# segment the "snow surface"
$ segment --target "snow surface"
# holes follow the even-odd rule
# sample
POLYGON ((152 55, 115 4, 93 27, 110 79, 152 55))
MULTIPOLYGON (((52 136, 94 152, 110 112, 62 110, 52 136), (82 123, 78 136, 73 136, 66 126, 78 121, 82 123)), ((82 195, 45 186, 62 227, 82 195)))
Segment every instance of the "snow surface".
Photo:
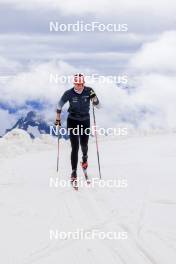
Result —
MULTIPOLYGON (((176 194, 175 190, 176 182, 176 134, 162 134, 147 136, 135 136, 121 139, 109 138, 100 141, 100 155, 103 179, 126 179, 128 184, 127 188, 115 188, 83 187, 77 192, 70 187, 64 188, 50 188, 49 183, 50 177, 68 180, 70 173, 70 142, 62 140, 60 144, 60 165, 59 174, 56 173, 56 165, 57 147, 56 140, 44 135, 39 139, 31 140, 27 133, 18 129, 10 132, 4 138, 0 139, 0 214, 0 259, 2 264, 26 264, 30 263, 43 264, 56 264, 60 263, 69 264, 102 264, 106 263, 113 264, 176 264, 176 194), (63 240, 50 240, 49 230, 74 231, 78 228, 89 231, 96 229, 103 231, 127 232, 128 236, 126 240, 97 240, 75 240, 71 239, 63 240)), ((98 177, 95 143, 92 139, 89 146, 89 173, 91 177, 98 177)), ((82 172, 79 168, 79 176, 82 176, 82 172)))

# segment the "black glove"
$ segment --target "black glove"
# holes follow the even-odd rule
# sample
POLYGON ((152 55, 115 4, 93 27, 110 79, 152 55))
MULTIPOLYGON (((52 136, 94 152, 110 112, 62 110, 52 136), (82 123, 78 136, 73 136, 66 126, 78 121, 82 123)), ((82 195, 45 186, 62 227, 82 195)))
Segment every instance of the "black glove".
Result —
POLYGON ((90 94, 90 99, 94 99, 92 98, 96 97, 96 95, 94 91, 92 90, 94 89, 91 89, 90 94))
POLYGON ((57 119, 56 118, 55 125, 56 126, 62 127, 61 126, 61 120, 57 119))

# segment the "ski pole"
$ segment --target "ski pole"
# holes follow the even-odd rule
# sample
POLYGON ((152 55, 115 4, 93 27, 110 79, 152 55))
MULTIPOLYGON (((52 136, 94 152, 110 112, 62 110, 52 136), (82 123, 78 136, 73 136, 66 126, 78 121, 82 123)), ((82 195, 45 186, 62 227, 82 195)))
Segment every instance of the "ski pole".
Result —
POLYGON ((60 148, 59 147, 60 140, 59 129, 59 125, 58 127, 58 131, 57 144, 57 173, 59 169, 59 152, 60 148))
POLYGON ((96 128, 96 124, 95 111, 94 106, 92 103, 93 111, 93 116, 95 131, 95 136, 96 142, 97 156, 98 161, 99 175, 99 176, 101 180, 101 175, 100 160, 99 154, 98 141, 96 128))

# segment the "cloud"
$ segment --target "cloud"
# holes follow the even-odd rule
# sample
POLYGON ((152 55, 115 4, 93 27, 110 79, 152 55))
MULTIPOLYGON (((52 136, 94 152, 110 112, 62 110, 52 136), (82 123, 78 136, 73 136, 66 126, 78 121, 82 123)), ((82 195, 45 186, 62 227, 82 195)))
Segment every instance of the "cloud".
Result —
POLYGON ((152 126, 158 126, 164 128, 176 128, 176 121, 175 117, 176 111, 176 88, 176 79, 175 75, 176 67, 176 31, 163 33, 156 41, 146 44, 134 55, 129 63, 130 71, 133 72, 133 84, 136 88, 135 89, 134 97, 136 103, 146 106, 149 111, 151 110, 152 115, 149 115, 147 120, 144 120, 145 125, 152 126), (152 125, 152 120, 154 121, 152 125))
POLYGON ((102 34, 94 33, 88 35, 84 33, 82 34, 61 34, 63 35, 57 34, 52 35, 48 34, 44 35, 40 34, 32 34, 28 35, 24 34, 0 34, 0 50, 4 55, 7 58, 18 61, 31 60, 37 59, 42 61, 46 60, 57 59, 69 61, 79 60, 83 65, 84 60, 89 60, 94 59, 97 61, 104 56, 104 61, 111 59, 113 60, 115 55, 117 59, 124 60, 128 57, 141 46, 143 42, 151 39, 151 36, 147 37, 143 35, 129 33, 124 35, 112 34, 113 33, 108 34, 108 38, 106 33, 102 34), (87 39, 86 40, 83 46, 83 39, 87 39), (93 37, 94 41, 91 41, 93 37), (26 54, 26 49, 28 51, 26 54), (98 43, 101 42, 101 45, 98 43))
POLYGON ((1 9, 0 14, 2 21, 0 28, 2 32, 47 32, 48 29, 47 24, 49 20, 57 20, 62 23, 74 23, 78 20, 82 20, 86 22, 97 21, 105 23, 127 23, 129 26, 129 32, 133 33, 135 32, 146 33, 149 35, 157 32, 160 33, 163 31, 174 29, 175 25, 175 16, 176 2, 173 0, 164 1, 156 0, 145 0, 141 1, 135 0, 132 1, 128 0, 122 0, 118 1, 114 0, 96 0, 83 3, 81 0, 76 0, 73 5, 71 0, 60 1, 56 0, 28 0, 24 1, 20 0, 0 0, 1 9), (9 22, 3 14, 8 14, 12 22, 9 22))
POLYGON ((0 136, 2 136, 5 132, 6 129, 11 128, 14 123, 16 120, 16 116, 14 115, 8 114, 10 113, 6 110, 0 109, 0 118, 1 122, 0 129, 0 136))
MULTIPOLYGON (((129 59, 132 55, 141 45, 144 39, 146 40, 144 36, 138 36, 133 34, 125 35, 121 37, 109 35, 107 39, 106 35, 92 35, 89 37, 78 35, 74 36, 73 34, 67 35, 51 35, 33 34, 29 35, 23 34, 0 34, 0 50, 6 60, 10 60, 10 63, 5 63, 11 65, 13 61, 20 64, 22 69, 16 69, 17 65, 11 66, 16 71, 27 71, 31 66, 32 61, 36 61, 41 64, 55 60, 61 60, 66 62, 76 68, 78 67, 87 68, 94 68, 97 72, 113 74, 124 69, 129 59), (82 39, 85 38, 84 45, 82 39), (98 45, 100 41, 102 44, 98 45)), ((0 67, 3 68, 5 67, 0 63, 0 67)), ((9 72, 13 72, 10 68, 9 72)))
MULTIPOLYGON (((175 31, 170 32, 166 32, 159 37, 156 41, 149 42, 136 52, 129 62, 127 70, 130 74, 131 79, 128 85, 131 90, 122 89, 121 87, 117 87, 115 83, 107 83, 103 84, 98 82, 91 85, 96 91, 103 106, 101 110, 96 111, 98 124, 102 126, 116 126, 120 125, 127 126, 132 126, 139 129, 164 128, 172 129, 176 127, 176 122, 175 118, 176 110, 176 92, 175 88, 176 84, 176 77, 173 75, 175 67, 174 51, 175 35, 175 31)), ((88 74, 95 73, 95 68, 75 67, 63 61, 51 60, 53 61, 42 63, 32 63, 26 71, 18 73, 15 78, 8 81, 6 85, 0 87, 2 97, 0 101, 11 105, 17 107, 25 106, 27 101, 38 101, 44 104, 43 115, 50 119, 54 117, 54 109, 59 98, 66 89, 70 88, 71 84, 62 84, 50 83, 48 73, 63 75, 70 75, 80 71, 88 74)))
POLYGON ((1 0, 0 3, 7 4, 11 4, 20 9, 39 9, 56 10, 56 9, 68 14, 78 14, 93 13, 98 14, 117 13, 128 12, 126 11, 136 12, 140 13, 142 11, 146 13, 151 13, 155 11, 155 15, 168 14, 169 11, 171 15, 174 13, 173 6, 175 6, 175 0, 168 0, 167 3, 157 0, 145 0, 141 1, 135 0, 132 2, 128 0, 121 0, 117 2, 116 0, 111 0, 111 4, 108 0, 95 0, 88 3, 84 3, 80 0, 76 0, 73 5, 72 0, 59 1, 55 0, 49 1, 51 0, 26 0, 25 2, 22 0, 1 0), (160 12, 157 10, 160 9, 160 12))
POLYGON ((165 74, 171 73, 175 73, 176 71, 176 31, 170 31, 164 33, 156 40, 155 41, 144 44, 141 50, 135 54, 134 55, 131 59, 129 63, 129 67, 139 72, 159 72, 165 74))
POLYGON ((97 112, 99 122, 103 125, 115 125, 120 124, 126 126, 133 127, 139 129, 176 129, 176 121, 175 117, 176 113, 176 79, 175 75, 176 65, 176 31, 169 31, 171 32, 166 32, 160 35, 157 40, 144 44, 132 57, 129 62, 127 70, 129 74, 129 83, 128 85, 131 91, 118 88, 114 85, 96 86, 97 91, 100 97, 104 107, 101 111, 97 112))
POLYGON ((16 72, 21 70, 21 65, 18 61, 12 60, 2 57, 0 57, 0 75, 15 74, 16 72))
POLYGON ((59 87, 58 84, 50 81, 50 73, 55 74, 65 75, 65 74, 69 75, 76 71, 76 69, 68 64, 61 61, 51 61, 47 63, 37 63, 31 64, 28 70, 19 73, 15 76, 9 79, 5 84, 0 87, 1 94, 3 95, 0 101, 4 103, 8 103, 10 106, 19 107, 23 105, 28 101, 37 100, 43 102, 53 103, 56 102, 56 97, 59 91, 59 90, 64 91, 65 85, 60 83, 59 87))

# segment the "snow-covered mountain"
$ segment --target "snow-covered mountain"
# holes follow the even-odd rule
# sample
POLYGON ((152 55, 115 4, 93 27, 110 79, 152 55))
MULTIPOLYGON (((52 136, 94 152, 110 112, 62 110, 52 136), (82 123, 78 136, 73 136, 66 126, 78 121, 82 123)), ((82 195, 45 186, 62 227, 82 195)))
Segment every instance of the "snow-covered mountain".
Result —
POLYGON ((34 111, 31 111, 27 113, 26 117, 21 117, 15 124, 11 129, 7 129, 6 132, 7 134, 10 130, 11 131, 14 129, 22 129, 28 132, 31 137, 31 138, 35 138, 40 136, 42 134, 49 134, 50 132, 50 127, 48 123, 44 120, 43 120, 42 116, 38 114, 38 113, 34 111))

